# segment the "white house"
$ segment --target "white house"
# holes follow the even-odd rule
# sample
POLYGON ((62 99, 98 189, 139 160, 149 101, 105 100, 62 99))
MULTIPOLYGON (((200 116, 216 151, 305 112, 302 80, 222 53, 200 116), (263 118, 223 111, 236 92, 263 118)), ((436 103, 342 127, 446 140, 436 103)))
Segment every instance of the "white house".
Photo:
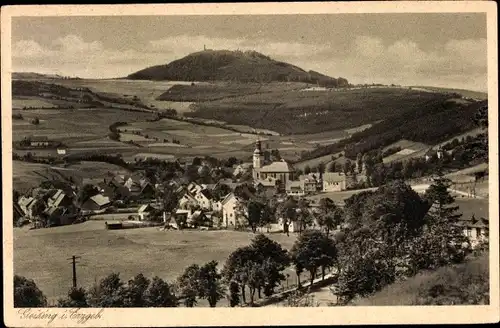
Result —
POLYGON ((233 194, 235 193, 229 193, 222 201, 222 206, 223 224, 225 227, 234 228, 242 221, 243 217, 239 211, 238 207, 241 205, 241 201, 238 197, 233 194))
POLYGON ((203 190, 197 191, 194 195, 194 197, 199 206, 203 209, 210 210, 212 210, 212 196, 209 190, 205 189, 201 189, 203 190))
POLYGON ((322 190, 326 192, 337 191, 341 191, 346 189, 346 176, 344 173, 334 172, 327 172, 323 174, 322 178, 322 182, 323 186, 322 190))

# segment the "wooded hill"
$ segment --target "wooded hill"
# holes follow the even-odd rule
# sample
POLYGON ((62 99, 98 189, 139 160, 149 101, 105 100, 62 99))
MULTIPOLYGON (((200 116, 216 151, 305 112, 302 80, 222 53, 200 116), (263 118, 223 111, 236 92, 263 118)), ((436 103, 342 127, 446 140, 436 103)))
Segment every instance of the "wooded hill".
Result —
POLYGON ((348 85, 348 80, 341 78, 336 79, 313 71, 308 72, 291 64, 274 60, 260 53, 252 51, 206 50, 199 52, 193 53, 165 65, 160 65, 149 67, 129 75, 127 79, 151 80, 194 81, 223 81, 246 82, 274 82, 272 81, 317 83, 335 87, 348 85))
POLYGON ((475 128, 474 117, 479 109, 487 105, 487 100, 466 104, 449 100, 438 102, 434 100, 411 111, 406 111, 400 115, 381 122, 363 131, 355 133, 349 138, 334 144, 325 146, 319 147, 312 151, 303 155, 303 159, 310 159, 336 153, 345 149, 345 156, 351 159, 355 159, 358 153, 364 153, 377 148, 386 146, 399 140, 403 139, 430 144, 436 144, 438 143, 475 128))

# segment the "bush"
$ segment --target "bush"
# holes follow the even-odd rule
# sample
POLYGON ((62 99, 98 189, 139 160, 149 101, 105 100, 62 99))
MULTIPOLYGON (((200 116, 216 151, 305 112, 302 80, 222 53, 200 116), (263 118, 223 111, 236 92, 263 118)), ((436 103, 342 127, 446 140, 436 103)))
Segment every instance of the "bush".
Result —
POLYGON ((38 117, 36 117, 29 122, 34 125, 38 125, 40 122, 38 117))
POLYGON ((18 120, 22 120, 24 119, 22 115, 23 114, 18 113, 16 114, 12 114, 12 119, 18 120))

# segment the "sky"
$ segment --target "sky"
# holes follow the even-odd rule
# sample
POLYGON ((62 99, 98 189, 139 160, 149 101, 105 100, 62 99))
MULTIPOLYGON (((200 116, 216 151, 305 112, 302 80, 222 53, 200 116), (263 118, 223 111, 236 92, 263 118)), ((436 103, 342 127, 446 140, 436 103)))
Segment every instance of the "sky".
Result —
POLYGON ((210 49, 255 50, 278 60, 288 62, 307 70, 313 70, 335 77, 345 77, 352 83, 374 83, 437 86, 487 91, 486 13, 409 14, 405 13, 373 14, 277 15, 136 16, 12 17, 12 61, 13 71, 35 72, 87 78, 107 78, 122 77, 148 66, 166 64, 194 52, 203 50, 204 46, 210 49))

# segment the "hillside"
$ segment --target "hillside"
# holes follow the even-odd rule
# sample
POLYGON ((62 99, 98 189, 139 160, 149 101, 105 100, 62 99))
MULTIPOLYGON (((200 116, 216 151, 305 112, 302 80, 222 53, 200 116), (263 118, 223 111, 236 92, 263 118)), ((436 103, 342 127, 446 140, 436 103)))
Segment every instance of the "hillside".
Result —
POLYGON ((250 82, 295 81, 302 82, 317 83, 334 86, 344 86, 348 85, 348 81, 342 78, 337 79, 312 71, 308 72, 296 66, 286 63, 274 60, 269 57, 254 51, 205 50, 200 52, 193 53, 165 65, 161 65, 149 67, 129 75, 127 79, 152 80, 195 81, 217 81, 250 82))
POLYGON ((304 154, 303 159, 311 159, 345 150, 345 156, 355 160, 357 153, 364 153, 371 150, 387 146, 402 139, 429 144, 436 144, 476 128, 473 118, 480 107, 487 105, 487 100, 465 104, 437 98, 431 101, 422 103, 410 110, 376 124, 366 130, 353 134, 349 139, 345 139, 335 144, 319 147, 311 152, 304 154))
POLYGON ((356 127, 381 120, 388 120, 408 112, 418 112, 422 108, 442 109, 442 103, 450 97, 444 94, 392 88, 379 88, 377 89, 357 89, 353 90, 335 89, 331 91, 304 92, 300 90, 279 91, 249 95, 244 95, 199 103, 191 106, 195 111, 185 114, 190 116, 227 122, 231 124, 247 125, 252 127, 276 131, 282 134, 307 134, 356 127))
POLYGON ((468 304, 485 305, 489 304, 489 263, 487 253, 479 257, 462 264, 440 268, 433 272, 423 272, 407 280, 390 285, 371 296, 367 298, 357 300, 351 305, 366 306, 390 306, 413 305, 456 305, 460 304, 464 305, 468 304))

